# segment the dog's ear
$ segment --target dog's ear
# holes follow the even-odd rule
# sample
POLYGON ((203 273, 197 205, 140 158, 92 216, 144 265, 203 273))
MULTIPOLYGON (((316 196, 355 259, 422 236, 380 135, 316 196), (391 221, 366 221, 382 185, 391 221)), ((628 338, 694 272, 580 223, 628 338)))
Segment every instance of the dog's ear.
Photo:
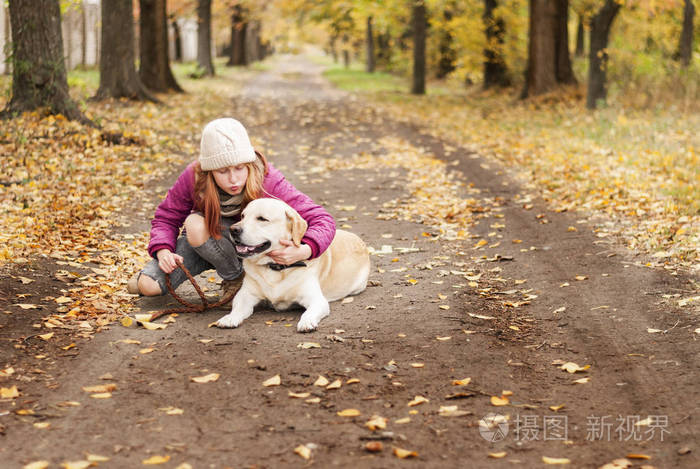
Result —
POLYGON ((308 225, 306 221, 300 216, 296 210, 290 208, 286 210, 286 214, 289 230, 292 236, 292 240, 295 246, 300 246, 303 237, 307 229, 308 225))

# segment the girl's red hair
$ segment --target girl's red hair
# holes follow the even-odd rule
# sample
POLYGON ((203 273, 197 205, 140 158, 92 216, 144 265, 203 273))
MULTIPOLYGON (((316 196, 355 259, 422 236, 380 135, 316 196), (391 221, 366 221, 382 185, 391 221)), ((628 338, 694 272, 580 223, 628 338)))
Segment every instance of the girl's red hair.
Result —
MULTIPOLYGON (((220 221, 221 215, 220 202, 216 183, 212 171, 202 171, 199 161, 195 165, 194 205, 196 210, 204 214, 205 224, 212 238, 221 239, 221 232, 220 221)), ((266 158, 260 153, 256 151, 257 160, 245 164, 248 168, 248 176, 243 191, 243 199, 241 210, 252 200, 259 198, 263 195, 263 180, 268 171, 266 158)))

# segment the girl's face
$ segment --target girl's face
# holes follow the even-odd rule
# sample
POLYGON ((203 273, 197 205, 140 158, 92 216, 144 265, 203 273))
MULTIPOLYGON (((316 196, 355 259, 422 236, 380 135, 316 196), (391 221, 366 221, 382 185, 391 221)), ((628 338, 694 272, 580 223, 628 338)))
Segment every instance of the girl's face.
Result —
POLYGON ((239 195, 243 190, 246 183, 249 171, 248 166, 244 164, 213 170, 212 172, 216 183, 224 192, 230 195, 239 195))

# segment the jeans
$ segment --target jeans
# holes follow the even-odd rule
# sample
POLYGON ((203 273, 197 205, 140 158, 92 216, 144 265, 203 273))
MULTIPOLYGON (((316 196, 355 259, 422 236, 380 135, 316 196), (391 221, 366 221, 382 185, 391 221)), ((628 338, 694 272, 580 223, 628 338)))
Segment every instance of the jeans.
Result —
MULTIPOLYGON (((221 278, 225 280, 233 280, 242 274, 242 260, 237 256, 235 248, 230 238, 230 225, 234 223, 232 219, 222 218, 221 233, 222 237, 217 240, 210 237, 202 246, 192 247, 189 243, 184 232, 177 240, 175 253, 183 257, 183 265, 189 270, 193 277, 209 269, 215 269, 221 278)), ((152 259, 143 269, 139 275, 143 274, 157 281, 163 294, 167 293, 166 274, 160 269, 157 259, 152 259)), ((171 285, 174 291, 188 278, 182 269, 176 268, 170 275, 171 285)))

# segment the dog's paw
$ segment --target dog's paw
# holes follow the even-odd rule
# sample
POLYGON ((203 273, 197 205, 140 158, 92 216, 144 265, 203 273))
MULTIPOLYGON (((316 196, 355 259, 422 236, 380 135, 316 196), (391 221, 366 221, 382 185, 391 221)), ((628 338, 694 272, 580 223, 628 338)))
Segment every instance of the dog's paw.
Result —
POLYGON ((315 331, 318 327, 319 321, 313 318, 309 318, 302 315, 297 325, 298 332, 310 332, 315 331))
POLYGON ((235 328, 239 326, 247 316, 243 316, 232 313, 225 315, 217 321, 216 325, 220 328, 235 328))

